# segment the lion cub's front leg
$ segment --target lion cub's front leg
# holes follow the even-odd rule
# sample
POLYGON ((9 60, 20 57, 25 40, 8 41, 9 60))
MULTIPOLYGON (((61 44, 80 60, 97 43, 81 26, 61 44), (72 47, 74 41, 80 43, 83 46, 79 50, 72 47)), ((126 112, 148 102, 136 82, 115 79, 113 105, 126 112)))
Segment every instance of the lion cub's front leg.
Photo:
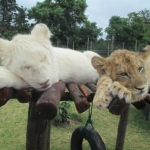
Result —
POLYGON ((0 66, 0 89, 6 87, 12 87, 16 89, 26 88, 30 86, 22 79, 12 72, 6 68, 2 66, 0 66))
POLYGON ((95 94, 93 102, 96 107, 99 108, 104 108, 108 107, 110 103, 113 99, 113 98, 118 97, 121 101, 121 99, 125 99, 125 101, 129 103, 131 100, 131 96, 132 96, 130 91, 125 87, 118 82, 114 81, 113 83, 112 79, 109 76, 103 75, 99 80, 97 84, 97 90, 95 94))
POLYGON ((93 104, 98 108, 104 108, 108 107, 113 98, 113 97, 109 90, 110 89, 113 82, 111 78, 105 75, 103 75, 98 81, 97 85, 97 89, 93 100, 93 104))

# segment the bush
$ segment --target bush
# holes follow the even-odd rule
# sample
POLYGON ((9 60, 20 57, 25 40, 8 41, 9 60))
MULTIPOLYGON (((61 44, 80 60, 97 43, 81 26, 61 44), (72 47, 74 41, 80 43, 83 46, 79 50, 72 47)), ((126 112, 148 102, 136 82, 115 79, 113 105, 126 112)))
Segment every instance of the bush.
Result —
POLYGON ((68 102, 60 102, 58 109, 57 115, 54 119, 54 122, 55 126, 61 125, 65 123, 69 123, 68 118, 69 120, 69 113, 68 112, 70 107, 70 103, 68 102))

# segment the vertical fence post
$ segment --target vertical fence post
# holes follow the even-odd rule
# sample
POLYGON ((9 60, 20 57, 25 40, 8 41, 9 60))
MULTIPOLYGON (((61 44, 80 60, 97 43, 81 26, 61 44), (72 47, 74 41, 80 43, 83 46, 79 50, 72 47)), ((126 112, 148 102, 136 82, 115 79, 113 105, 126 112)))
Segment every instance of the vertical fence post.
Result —
POLYGON ((45 119, 42 115, 37 112, 35 106, 36 106, 36 102, 31 101, 30 103, 29 101, 29 105, 28 120, 27 126, 26 141, 26 150, 50 150, 50 120, 45 119))
POLYGON ((120 119, 118 127, 118 133, 117 131, 118 135, 117 133, 116 147, 115 150, 123 150, 124 146, 125 137, 127 126, 129 113, 130 105, 129 104, 125 104, 127 105, 126 109, 120 117, 120 119))
POLYGON ((111 52, 113 52, 114 48, 114 36, 112 36, 111 43, 111 52))

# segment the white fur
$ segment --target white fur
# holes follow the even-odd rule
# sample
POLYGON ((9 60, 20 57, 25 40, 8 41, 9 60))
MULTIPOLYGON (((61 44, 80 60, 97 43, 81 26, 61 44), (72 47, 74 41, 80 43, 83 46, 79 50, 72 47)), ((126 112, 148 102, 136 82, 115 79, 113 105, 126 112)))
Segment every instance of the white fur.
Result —
POLYGON ((54 83, 60 80, 62 80, 67 83, 71 82, 80 83, 96 82, 99 76, 96 70, 92 67, 91 62, 91 58, 95 55, 99 55, 91 51, 91 54, 87 56, 87 55, 77 51, 69 49, 59 48, 53 47, 49 39, 51 34, 48 28, 45 24, 37 24, 33 29, 29 35, 18 35, 14 37, 11 41, 3 40, 5 39, 0 39, 0 55, 2 62, 3 66, 5 66, 5 70, 3 67, 0 70, 0 88, 5 87, 13 87, 17 89, 24 88, 30 86, 38 90, 44 90, 51 86, 54 83), (1 80, 4 80, 3 85, 1 81, 1 80))
POLYGON ((16 89, 20 89, 26 87, 28 87, 28 84, 23 80, 17 76, 12 72, 5 68, 6 67, 1 66, 0 69, 0 74, 1 72, 0 77, 0 85, 1 89, 3 87, 15 87, 16 89))
POLYGON ((102 57, 100 55, 95 52, 91 51, 85 51, 82 53, 90 59, 90 60, 95 56, 97 56, 102 57))

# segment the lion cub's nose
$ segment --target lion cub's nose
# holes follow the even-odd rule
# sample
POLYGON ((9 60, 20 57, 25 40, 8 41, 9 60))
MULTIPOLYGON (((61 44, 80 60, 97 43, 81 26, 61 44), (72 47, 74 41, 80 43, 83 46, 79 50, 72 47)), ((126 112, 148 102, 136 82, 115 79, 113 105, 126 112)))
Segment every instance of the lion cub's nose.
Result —
POLYGON ((45 88, 49 87, 50 83, 49 84, 49 79, 45 82, 39 84, 43 87, 41 88, 45 88))

